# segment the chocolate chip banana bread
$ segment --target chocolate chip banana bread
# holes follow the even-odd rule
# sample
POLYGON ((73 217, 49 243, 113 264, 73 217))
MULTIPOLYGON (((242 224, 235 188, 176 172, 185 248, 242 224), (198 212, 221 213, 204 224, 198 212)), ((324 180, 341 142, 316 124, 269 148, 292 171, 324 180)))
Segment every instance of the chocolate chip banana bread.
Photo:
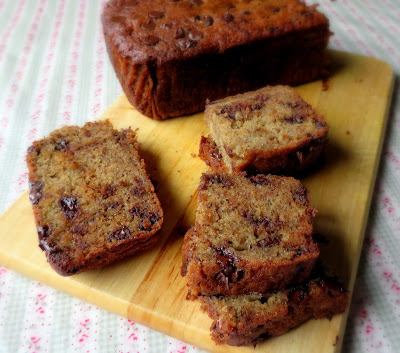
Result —
POLYGON ((309 204, 306 188, 298 181, 292 178, 267 175, 258 175, 247 178, 240 175, 221 173, 207 173, 202 175, 199 190, 199 200, 194 227, 186 233, 182 250, 183 254, 182 275, 186 275, 189 291, 188 297, 194 298, 198 295, 232 295, 255 292, 266 292, 273 289, 280 289, 290 284, 301 282, 308 278, 319 254, 318 246, 312 240, 313 227, 312 219, 316 211, 309 204))
POLYGON ((160 229, 163 221, 163 212, 153 186, 145 170, 145 164, 139 155, 139 145, 134 131, 127 129, 120 131, 115 131, 109 121, 86 123, 83 127, 68 126, 52 132, 50 136, 34 143, 28 150, 27 159, 29 174, 30 199, 35 217, 40 248, 46 252, 48 262, 61 275, 70 275, 94 268, 98 268, 151 246, 156 242, 158 237, 155 233, 160 229))
POLYGON ((204 117, 210 131, 210 136, 201 139, 199 156, 215 171, 221 171, 238 172, 245 171, 251 174, 263 173, 286 174, 298 175, 317 161, 324 152, 327 142, 328 127, 323 117, 307 104, 293 88, 286 86, 268 86, 258 90, 227 98, 207 104, 204 117))
POLYGON ((106 46, 117 76, 130 103, 145 115, 154 119, 163 119, 204 110, 206 99, 213 100, 262 87, 268 84, 287 84, 292 85, 316 79, 327 75, 327 58, 325 52, 330 34, 328 19, 313 6, 307 6, 300 0, 151 0, 111 0, 105 6, 102 17, 106 46))
POLYGON ((343 312, 348 304, 349 294, 343 287, 338 279, 333 277, 322 277, 313 279, 300 285, 294 286, 278 292, 273 292, 266 294, 253 294, 234 296, 200 296, 201 307, 214 321, 211 327, 211 337, 219 344, 223 343, 236 346, 249 345, 254 345, 270 337, 281 335, 311 318, 319 319, 325 317, 329 318, 333 315, 343 312))

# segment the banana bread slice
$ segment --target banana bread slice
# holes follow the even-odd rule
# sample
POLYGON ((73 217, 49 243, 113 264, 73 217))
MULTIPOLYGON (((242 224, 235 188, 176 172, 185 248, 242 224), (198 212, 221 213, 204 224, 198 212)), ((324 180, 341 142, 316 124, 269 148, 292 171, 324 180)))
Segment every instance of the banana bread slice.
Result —
POLYGON ((264 173, 289 174, 297 174, 315 163, 325 150, 327 139, 328 127, 323 117, 316 112, 309 104, 305 102, 293 88, 286 86, 268 86, 259 90, 227 98, 207 104, 204 118, 210 130, 209 138, 202 137, 199 156, 215 171, 245 171, 251 174, 264 173))
POLYGON ((281 335, 311 318, 319 319, 325 317, 329 318, 344 311, 348 304, 349 294, 343 287, 340 281, 334 277, 320 277, 278 292, 273 292, 266 294, 253 294, 233 296, 200 296, 201 308, 214 320, 211 326, 211 335, 214 341, 219 344, 223 343, 236 346, 249 345, 254 345, 270 337, 281 335))
POLYGON ((48 137, 34 143, 28 150, 27 159, 29 174, 30 199, 33 208, 39 239, 39 247, 46 252, 48 262, 61 275, 70 275, 94 268, 98 268, 151 246, 157 241, 156 232, 160 229, 163 222, 163 212, 153 186, 145 170, 145 164, 139 155, 139 145, 134 131, 129 128, 121 131, 115 131, 109 121, 86 123, 83 127, 67 126, 55 131, 48 137))
POLYGON ((186 275, 189 289, 189 297, 194 298, 198 295, 233 295, 254 292, 266 292, 272 289, 280 289, 292 283, 299 283, 308 278, 319 254, 318 246, 312 240, 313 227, 312 220, 316 210, 310 206, 306 188, 298 181, 290 177, 283 177, 268 175, 258 175, 247 178, 243 176, 224 173, 207 173, 202 175, 199 190, 199 203, 197 208, 195 225, 186 233, 183 246, 183 258, 182 275, 186 275))

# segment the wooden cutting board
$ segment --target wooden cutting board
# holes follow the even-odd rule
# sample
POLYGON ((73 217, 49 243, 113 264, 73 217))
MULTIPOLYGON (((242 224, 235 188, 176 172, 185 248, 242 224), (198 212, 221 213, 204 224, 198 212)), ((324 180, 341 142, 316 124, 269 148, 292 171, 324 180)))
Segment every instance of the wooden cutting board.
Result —
MULTIPOLYGON (((202 113, 160 122, 146 118, 132 108, 125 97, 121 95, 99 119, 110 119, 116 128, 139 128, 138 137, 142 145, 142 152, 165 212, 165 220, 162 230, 162 240, 155 249, 99 270, 94 270, 67 278, 60 277, 49 267, 42 252, 38 247, 37 236, 27 192, 0 218, 1 241, 0 250, 0 264, 120 315, 212 352, 254 352, 254 347, 216 346, 209 337, 210 318, 200 311, 198 301, 187 301, 185 279, 180 276, 181 256, 180 250, 184 231, 193 222, 197 201, 196 191, 201 173, 206 170, 206 165, 197 157, 200 135, 208 133, 202 118, 202 113)), ((333 76, 325 82, 318 81, 297 87, 302 97, 324 115, 330 127, 330 142, 325 167, 303 180, 309 190, 312 205, 319 211, 315 221, 316 230, 329 240, 329 244, 320 244, 324 262, 335 269, 349 289, 353 290, 385 130, 393 83, 393 73, 389 65, 375 59, 339 52, 330 52, 335 65, 333 76)), ((312 320, 285 335, 257 345, 255 352, 289 353, 294 352, 339 352, 347 318, 346 312, 331 319, 312 320)))

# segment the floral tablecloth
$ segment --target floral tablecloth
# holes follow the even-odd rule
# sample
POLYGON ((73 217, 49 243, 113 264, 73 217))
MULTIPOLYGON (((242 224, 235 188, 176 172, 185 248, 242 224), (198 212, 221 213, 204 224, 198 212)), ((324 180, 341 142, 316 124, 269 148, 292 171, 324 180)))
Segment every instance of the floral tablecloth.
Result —
MULTIPOLYGON (((0 215, 4 212, 27 187, 27 170, 25 164, 25 152, 31 142, 66 124, 82 124, 97 117, 122 93, 107 56, 99 17, 105 1, 73 0, 0 0, 0 215)), ((0 353, 31 352, 119 352, 124 353, 201 352, 196 348, 64 294, 0 266, 0 353)), ((400 209, 400 112, 399 91, 396 83, 389 119, 388 127, 363 250, 343 346, 343 352, 400 352, 400 209)), ((334 35, 330 42, 330 48, 379 58, 391 64, 397 76, 400 72, 400 0, 361 1, 339 0, 322 0, 319 7, 329 18, 334 35)))

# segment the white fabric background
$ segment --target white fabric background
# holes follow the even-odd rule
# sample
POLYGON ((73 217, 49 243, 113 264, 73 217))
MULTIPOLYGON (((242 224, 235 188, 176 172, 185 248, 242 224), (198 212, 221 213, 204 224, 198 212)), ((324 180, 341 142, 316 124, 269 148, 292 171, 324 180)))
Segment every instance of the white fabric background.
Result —
MULTIPOLYGON (((27 170, 25 164, 25 152, 31 142, 66 124, 83 124, 98 117, 121 92, 105 50, 99 17, 104 2, 91 0, 0 0, 0 215, 4 212, 27 187, 27 170)), ((201 352, 195 348, 40 284, 0 266, 0 353, 29 352, 169 352, 201 352)), ((400 110, 398 85, 396 84, 389 119, 389 123, 363 251, 342 352, 400 352, 399 328, 400 324, 400 238, 400 110)), ((394 0, 373 1, 321 0, 320 9, 329 17, 334 34, 330 43, 331 48, 379 58, 391 64, 397 76, 400 72, 400 1, 394 0)))

